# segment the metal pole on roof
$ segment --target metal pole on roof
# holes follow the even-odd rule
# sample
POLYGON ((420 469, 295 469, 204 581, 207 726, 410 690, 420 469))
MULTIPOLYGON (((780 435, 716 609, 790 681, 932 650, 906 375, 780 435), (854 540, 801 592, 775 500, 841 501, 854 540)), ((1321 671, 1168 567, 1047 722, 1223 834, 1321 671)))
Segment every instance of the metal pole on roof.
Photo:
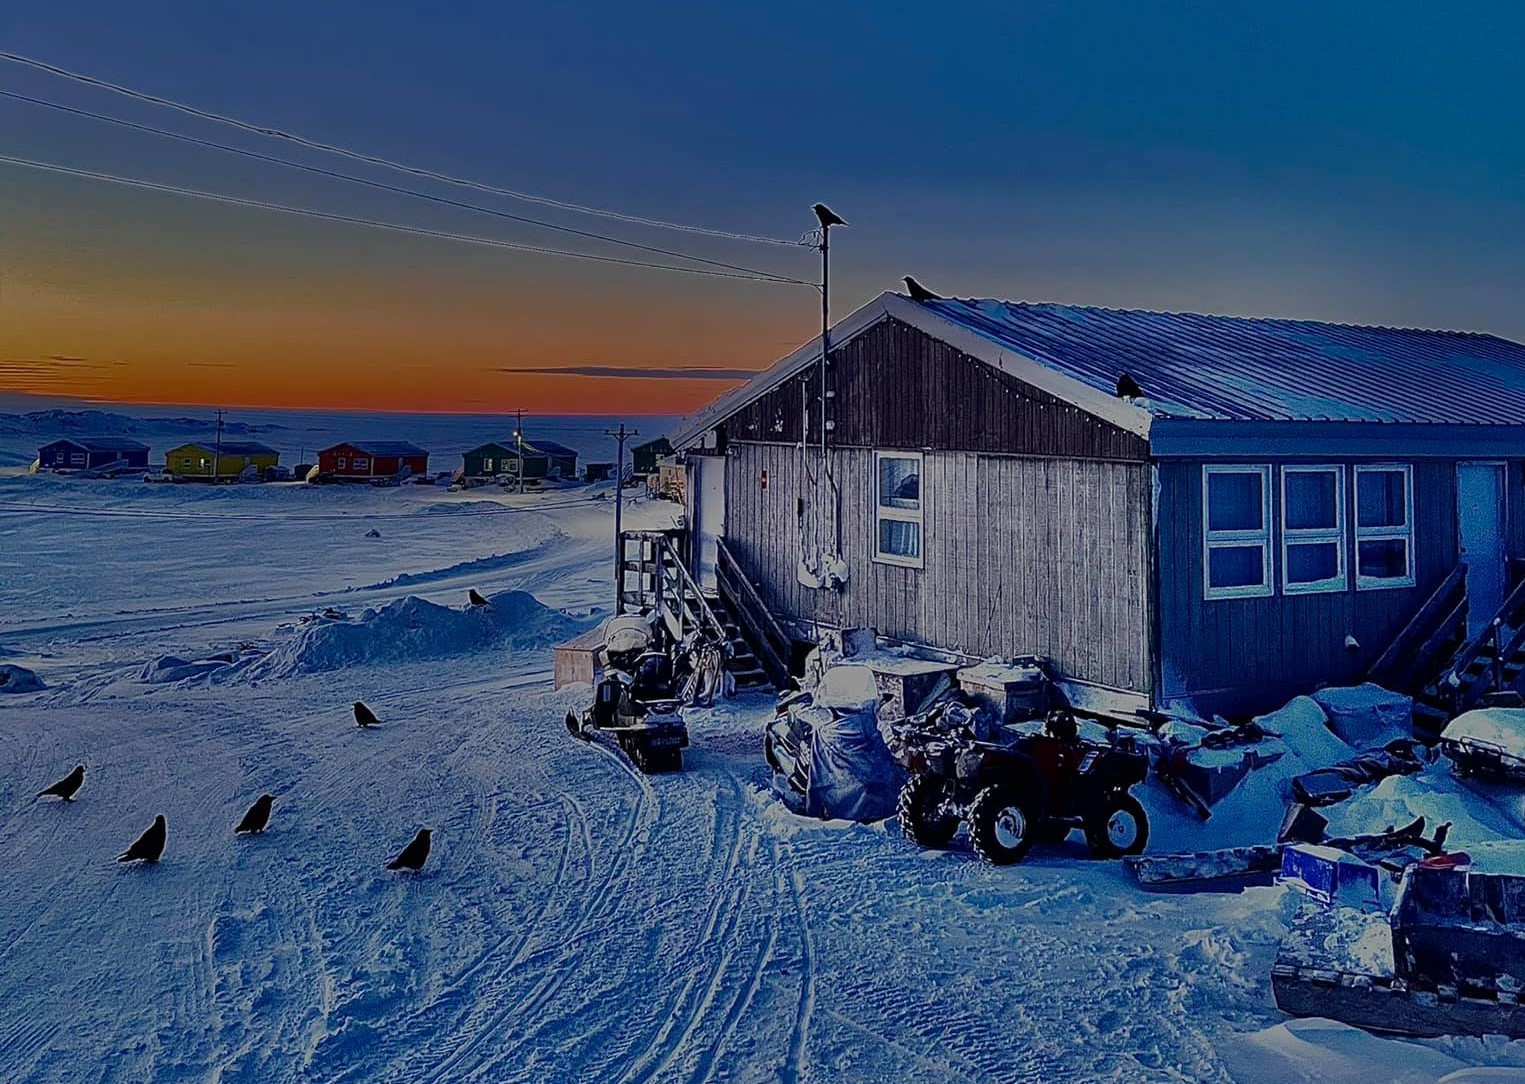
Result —
POLYGON ((224 409, 218 408, 216 412, 216 433, 214 453, 211 474, 211 481, 215 485, 219 476, 223 428, 224 409))
MULTIPOLYGON (((827 418, 828 392, 827 369, 829 361, 830 339, 829 268, 829 229, 835 225, 846 225, 846 221, 822 204, 817 202, 812 208, 820 224, 821 282, 821 352, 819 370, 819 397, 821 477, 831 482, 827 450, 827 438, 829 423, 827 418)), ((818 549, 823 532, 821 497, 817 492, 817 519, 818 549)), ((833 507, 833 527, 835 528, 836 511, 833 507)), ((836 547, 835 532, 832 546, 836 547)))

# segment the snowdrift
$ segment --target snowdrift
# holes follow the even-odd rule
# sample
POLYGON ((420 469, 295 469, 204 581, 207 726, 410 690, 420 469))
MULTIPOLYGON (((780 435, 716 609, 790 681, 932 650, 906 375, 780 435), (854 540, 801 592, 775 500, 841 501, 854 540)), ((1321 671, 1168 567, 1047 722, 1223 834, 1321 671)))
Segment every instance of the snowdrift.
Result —
POLYGON ((411 595, 376 609, 366 609, 358 619, 316 622, 301 628, 288 640, 244 672, 252 680, 332 671, 350 666, 398 663, 494 649, 543 649, 588 629, 595 618, 580 618, 546 607, 526 591, 505 591, 490 596, 486 607, 450 608, 411 595))

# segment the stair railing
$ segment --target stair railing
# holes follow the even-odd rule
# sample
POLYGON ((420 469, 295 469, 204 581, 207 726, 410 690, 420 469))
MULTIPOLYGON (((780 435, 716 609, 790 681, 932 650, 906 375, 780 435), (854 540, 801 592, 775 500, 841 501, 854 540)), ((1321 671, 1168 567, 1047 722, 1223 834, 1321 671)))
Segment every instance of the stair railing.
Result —
POLYGON ((1490 673, 1490 687, 1496 691, 1502 689, 1504 660, 1525 642, 1525 625, 1520 619, 1525 609, 1525 580, 1515 586, 1481 632, 1464 646, 1437 683, 1437 687, 1452 690, 1454 712, 1461 712, 1481 698, 1481 691, 1476 688, 1479 682, 1466 680, 1464 675, 1486 646, 1492 645, 1494 652, 1490 673), (1507 628, 1511 634, 1507 644, 1503 637, 1507 628))
POLYGON ((757 651, 761 662, 771 681, 779 688, 785 688, 789 677, 788 656, 791 642, 753 584, 723 540, 717 540, 717 579, 724 594, 730 596, 734 615, 748 634, 748 638, 757 651))
POLYGON ((1401 671, 1413 677, 1419 664, 1444 641, 1459 622, 1465 619, 1467 608, 1465 588, 1466 566, 1459 563, 1445 578, 1367 671, 1367 680, 1387 685, 1392 676, 1401 671))

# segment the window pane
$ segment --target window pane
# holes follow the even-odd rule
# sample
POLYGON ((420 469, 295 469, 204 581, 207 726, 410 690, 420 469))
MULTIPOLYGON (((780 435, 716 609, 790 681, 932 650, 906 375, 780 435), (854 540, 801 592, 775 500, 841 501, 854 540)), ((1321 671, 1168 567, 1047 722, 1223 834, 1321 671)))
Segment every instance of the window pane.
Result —
POLYGON ((879 522, 879 551, 882 555, 902 557, 910 559, 920 559, 920 525, 913 522, 886 519, 879 522))
POLYGON ((878 493, 881 506, 915 510, 919 507, 919 464, 916 459, 883 457, 878 460, 878 493))
POLYGON ((1227 588, 1264 585, 1263 551, 1259 545, 1216 547, 1209 550, 1210 585, 1214 588, 1227 588))
POLYGON ((1336 579, 1339 575, 1339 543, 1324 543, 1288 545, 1286 556, 1286 581, 1290 584, 1301 584, 1316 583, 1336 579))
POLYGON ((1406 523, 1405 474, 1401 471, 1361 472, 1358 476, 1358 527, 1389 527, 1402 526, 1406 523))
POLYGON ((1291 530, 1316 529, 1335 529, 1338 525, 1338 508, 1337 475, 1332 472, 1289 471, 1285 474, 1286 512, 1285 528, 1291 530))
POLYGON ((1208 526, 1210 531, 1241 530, 1263 530, 1263 476, 1259 473, 1237 473, 1213 473, 1208 475, 1208 526))
POLYGON ((1360 541, 1358 545, 1358 572, 1361 577, 1383 579, 1402 579, 1407 577, 1407 541, 1402 539, 1360 541))

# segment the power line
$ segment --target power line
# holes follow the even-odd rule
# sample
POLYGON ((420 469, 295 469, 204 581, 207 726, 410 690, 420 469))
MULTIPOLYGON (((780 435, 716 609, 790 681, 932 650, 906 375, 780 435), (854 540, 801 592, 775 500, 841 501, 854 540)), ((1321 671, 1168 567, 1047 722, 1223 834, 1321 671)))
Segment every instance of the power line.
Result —
POLYGON ((780 276, 734 272, 672 265, 568 250, 387 222, 363 217, 296 207, 255 199, 226 195, 84 169, 37 161, 0 154, 0 162, 66 175, 115 183, 156 192, 193 197, 240 206, 471 244, 631 266, 723 278, 815 287, 814 283, 780 276))
POLYGON ((0 59, 23 65, 96 88, 105 90, 146 103, 179 111, 202 119, 232 126, 257 135, 286 140, 310 149, 338 155, 414 175, 486 193, 643 226, 676 230, 740 241, 800 247, 804 241, 756 235, 673 222, 584 205, 477 182, 308 138, 276 128, 257 124, 121 85, 12 52, 0 51, 0 59))
POLYGON ((0 90, 0 97, 36 105, 89 119, 303 171, 437 203, 612 244, 749 274, 771 277, 771 273, 749 267, 635 242, 515 214, 489 207, 336 171, 201 138, 6 90, 0 90))

